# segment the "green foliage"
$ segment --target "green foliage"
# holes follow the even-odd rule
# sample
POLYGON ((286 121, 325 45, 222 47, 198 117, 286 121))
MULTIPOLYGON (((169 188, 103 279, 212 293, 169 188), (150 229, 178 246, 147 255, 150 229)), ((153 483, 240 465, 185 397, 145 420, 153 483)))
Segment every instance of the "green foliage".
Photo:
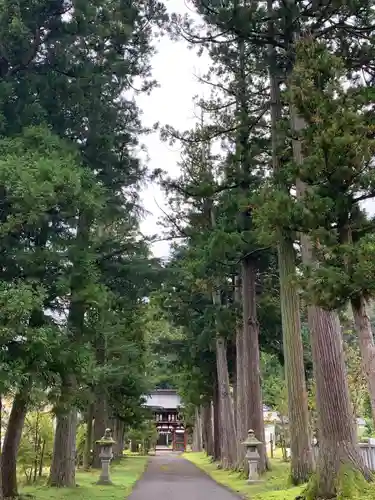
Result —
POLYGON ((302 231, 310 235, 315 243, 315 253, 321 265, 306 270, 303 283, 309 298, 327 308, 337 308, 360 292, 367 296, 373 296, 374 273, 372 256, 373 250, 372 222, 361 209, 359 202, 373 196, 374 179, 372 165, 375 143, 373 139, 373 124, 368 112, 374 101, 375 95, 366 87, 353 80, 347 89, 342 85, 345 72, 344 61, 329 53, 325 45, 306 40, 297 47, 297 61, 292 78, 291 97, 306 123, 302 136, 304 147, 304 162, 299 168, 291 164, 292 172, 307 185, 306 195, 297 202, 298 210, 302 216, 299 222, 302 231))
POLYGON ((80 422, 77 428, 76 447, 76 452, 77 462, 80 466, 83 462, 83 457, 85 449, 86 434, 87 430, 87 426, 84 422, 80 422))
POLYGON ((48 390, 48 398, 58 414, 74 405, 83 410, 98 388, 103 388, 113 415, 122 419, 129 425, 142 421, 141 396, 146 392, 144 331, 146 320, 144 299, 156 287, 160 266, 150 255, 147 242, 140 233, 139 189, 147 177, 146 169, 137 156, 139 135, 146 132, 140 122, 139 110, 131 94, 135 81, 141 92, 148 92, 155 84, 151 76, 150 58, 154 52, 153 41, 167 20, 164 5, 156 0, 128 2, 117 0, 86 2, 73 2, 73 7, 62 2, 20 0, 15 2, 2 1, 0 8, 0 202, 0 250, 2 257, 0 279, 1 393, 5 394, 31 378, 34 389, 48 390))
POLYGON ((47 308, 56 313, 60 312, 59 298, 69 291, 70 270, 68 265, 70 252, 75 243, 70 231, 75 229, 78 212, 83 209, 95 210, 101 207, 101 188, 93 186, 93 177, 78 164, 79 157, 72 147, 52 134, 45 128, 28 128, 20 136, 1 140, 0 183, 2 187, 2 200, 3 204, 0 247, 4 255, 2 270, 0 276, 2 303, 1 329, 2 343, 8 348, 2 351, 4 374, 1 384, 9 385, 11 379, 7 379, 5 371, 11 378, 19 371, 20 376, 32 373, 45 383, 52 383, 51 377, 64 363, 60 350, 65 341, 65 334, 56 321, 43 311, 47 308))
POLYGON ((34 483, 38 480, 43 477, 45 470, 50 464, 53 447, 53 436, 54 432, 52 414, 42 410, 38 410, 28 414, 26 417, 19 450, 18 455, 18 464, 25 477, 27 483, 34 483))
POLYGON ((287 415, 286 394, 286 390, 284 376, 282 367, 276 356, 262 351, 261 356, 262 391, 263 399, 263 403, 268 406, 286 416, 287 415))
POLYGON ((185 263, 188 267, 190 262, 181 259, 177 250, 175 259, 172 259, 168 267, 167 279, 161 291, 155 298, 157 304, 165 318, 170 321, 174 328, 170 334, 156 340, 153 349, 157 356, 167 357, 166 367, 184 399, 185 403, 194 403, 199 404, 202 400, 211 398, 216 373, 214 348, 215 328, 212 303, 208 294, 198 290, 194 284, 190 289, 190 270, 185 268, 185 263))
POLYGON ((367 421, 372 420, 372 416, 371 401, 370 396, 368 392, 366 392, 363 402, 363 415, 366 420, 367 418, 367 421))
MULTIPOLYGON (((159 296, 160 306, 174 326, 181 329, 185 342, 169 342, 180 367, 176 382, 188 409, 212 398, 216 376, 215 339, 218 334, 227 340, 230 377, 234 377, 234 345, 236 326, 241 316, 241 307, 236 298, 235 277, 239 274, 241 261, 245 255, 253 255, 258 268, 259 306, 259 318, 261 322, 261 344, 267 351, 281 354, 281 333, 277 278, 274 271, 276 264, 275 254, 272 250, 261 248, 252 227, 249 201, 259 186, 262 173, 262 166, 253 165, 255 155, 259 152, 257 138, 250 145, 246 162, 247 175, 238 166, 238 158, 230 152, 237 139, 234 134, 229 137, 230 148, 225 148, 216 155, 211 153, 209 136, 218 132, 226 118, 233 119, 230 113, 235 107, 229 104, 223 115, 214 111, 205 124, 204 120, 192 130, 180 134, 169 127, 163 133, 179 138, 183 147, 182 160, 180 166, 181 174, 177 180, 165 178, 163 182, 172 215, 165 222, 172 237, 178 232, 184 242, 174 245, 164 285, 159 296), (213 300, 215 293, 221 299, 213 300)), ((216 100, 226 102, 227 96, 217 91, 209 104, 201 103, 202 111, 216 100)), ((235 77, 228 62, 219 61, 220 67, 230 79, 235 77)))
POLYGON ((354 332, 346 332, 347 337, 344 345, 346 361, 348 382, 353 408, 353 412, 356 417, 365 416, 365 402, 368 392, 367 380, 364 372, 357 339, 354 332))
POLYGON ((153 420, 145 420, 135 428, 129 429, 126 433, 126 439, 137 442, 141 445, 141 449, 142 453, 147 455, 150 449, 154 448, 156 444, 158 433, 156 429, 155 424, 153 420))
POLYGON ((73 499, 78 500, 122 500, 129 497, 134 486, 143 473, 148 461, 147 457, 139 456, 132 456, 125 459, 118 464, 112 465, 111 470, 111 477, 113 481, 113 485, 100 486, 96 484, 99 476, 97 470, 87 472, 77 471, 77 483, 78 487, 72 488, 52 488, 42 485, 26 486, 22 489, 21 494, 30 495, 41 500, 69 500, 73 499))

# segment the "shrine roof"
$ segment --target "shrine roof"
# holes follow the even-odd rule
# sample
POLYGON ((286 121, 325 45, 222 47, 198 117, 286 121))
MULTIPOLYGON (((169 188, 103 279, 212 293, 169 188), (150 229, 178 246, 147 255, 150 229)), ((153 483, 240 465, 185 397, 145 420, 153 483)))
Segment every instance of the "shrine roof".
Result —
POLYGON ((160 389, 152 392, 146 397, 146 401, 143 405, 149 408, 167 409, 171 410, 176 409, 182 406, 181 398, 180 397, 175 390, 167 389, 160 389))

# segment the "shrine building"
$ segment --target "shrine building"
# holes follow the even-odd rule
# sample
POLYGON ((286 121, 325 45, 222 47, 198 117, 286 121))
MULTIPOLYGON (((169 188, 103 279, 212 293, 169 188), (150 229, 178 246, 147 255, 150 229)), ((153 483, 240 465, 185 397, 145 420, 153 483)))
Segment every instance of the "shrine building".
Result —
POLYGON ((181 399, 176 390, 170 389, 157 389, 149 394, 146 399, 145 406, 152 410, 158 434, 157 449, 171 449, 174 451, 186 451, 187 435, 179 409, 182 407, 181 399))

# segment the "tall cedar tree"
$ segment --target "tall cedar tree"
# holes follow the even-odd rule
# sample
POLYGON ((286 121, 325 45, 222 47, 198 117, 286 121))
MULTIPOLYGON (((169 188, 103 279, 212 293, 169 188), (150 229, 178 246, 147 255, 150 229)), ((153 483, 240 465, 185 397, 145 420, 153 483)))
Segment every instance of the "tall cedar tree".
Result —
MULTIPOLYGON (((196 2, 199 11, 203 14, 208 25, 208 33, 206 37, 194 33, 191 38, 192 42, 206 45, 211 41, 214 49, 210 50, 214 60, 214 69, 218 59, 217 54, 222 54, 220 58, 241 57, 241 50, 246 50, 247 60, 254 59, 251 69, 245 66, 242 70, 243 74, 250 75, 250 87, 249 81, 241 83, 241 63, 237 72, 237 86, 229 88, 228 92, 237 96, 241 116, 245 116, 249 119, 245 108, 254 107, 253 115, 247 126, 243 127, 242 137, 237 144, 243 143, 239 149, 242 153, 242 169, 245 165, 243 158, 249 155, 250 144, 246 144, 247 129, 253 131, 267 111, 269 98, 264 84, 267 74, 270 47, 265 43, 272 34, 272 24, 264 21, 262 31, 266 31, 265 38, 252 36, 247 24, 251 15, 267 17, 261 6, 253 11, 248 4, 233 1, 224 8, 218 10, 216 5, 208 6, 206 2, 196 2), (220 44, 215 42, 215 37, 220 38, 220 44), (257 87, 254 81, 263 83, 257 87), (237 52, 233 49, 233 45, 237 45, 237 52)), ((298 294, 292 280, 295 270, 295 258, 292 237, 282 229, 278 235, 278 242, 280 277, 281 308, 283 322, 284 352, 289 404, 289 416, 290 424, 293 429, 291 444, 292 451, 291 474, 294 483, 304 482, 308 478, 313 465, 308 426, 307 396, 303 365, 303 352, 300 323, 298 294)), ((277 96, 272 95, 272 120, 273 126, 272 137, 274 153, 273 157, 274 169, 278 168, 278 154, 275 149, 280 141, 276 135, 278 116, 281 112, 278 105, 277 96)), ((264 143, 259 146, 257 157, 259 163, 266 160, 268 147, 264 143)), ((228 88, 227 78, 223 80, 223 71, 218 72, 220 88, 228 88)), ((220 131, 221 136, 229 135, 224 126, 220 131)), ((244 261, 244 270, 246 277, 250 275, 244 261)), ((248 285, 243 300, 247 301, 249 289, 248 285)), ((270 85, 273 94, 276 89, 275 85, 270 85)), ((253 324, 245 318, 244 325, 253 324)), ((241 138, 241 126, 237 135, 241 138)), ((244 179, 240 179, 240 183, 244 184, 244 179)), ((254 137, 249 140, 254 144, 254 137)))
MULTIPOLYGON (((42 0, 31 5, 25 1, 5 3, 0 16, 0 28, 3 42, 0 53, 1 79, 0 86, 1 118, 1 131, 4 136, 19 133, 30 123, 47 123, 55 133, 72 141, 81 148, 82 162, 95 173, 96 181, 106 189, 107 206, 111 206, 114 213, 128 212, 134 208, 134 192, 144 172, 132 153, 137 141, 136 135, 140 128, 137 109, 133 101, 124 97, 124 90, 131 88, 134 79, 140 77, 143 82, 142 91, 146 91, 154 85, 150 77, 149 57, 153 51, 151 44, 153 25, 161 26, 165 18, 163 5, 158 2, 134 2, 131 6, 118 0, 90 3, 58 1, 52 3, 42 0)), ((87 302, 87 291, 97 281, 96 264, 92 254, 92 227, 96 216, 92 210, 81 209, 78 218, 74 248, 69 257, 72 263, 70 282, 70 301, 68 319, 68 329, 73 345, 82 346, 84 337, 84 316, 92 297, 87 302)), ((61 396, 57 406, 58 414, 54 455, 51 470, 50 484, 58 486, 74 486, 75 426, 75 410, 73 402, 78 381, 72 370, 62 370, 63 378, 61 396)), ((70 363, 73 368, 76 349, 71 349, 70 363)))
MULTIPOLYGON (((361 199, 372 197, 374 180, 371 165, 375 149, 372 121, 368 111, 373 102, 373 93, 364 86, 352 84, 346 91, 342 83, 345 72, 344 63, 328 53, 325 47, 306 39, 298 47, 296 64, 292 78, 290 96, 300 118, 305 123, 300 133, 299 146, 302 150, 301 160, 295 166, 295 173, 302 187, 301 206, 298 211, 304 214, 302 228, 303 233, 309 238, 309 259, 306 263, 310 271, 309 290, 313 291, 310 309, 315 308, 310 314, 316 315, 322 307, 325 313, 319 313, 323 321, 334 316, 331 311, 350 300, 357 325, 366 321, 366 314, 357 304, 365 305, 365 297, 371 294, 373 273, 369 251, 372 244, 372 236, 366 235, 366 218, 362 216, 358 204, 361 199), (362 238, 355 237, 356 231, 364 231, 362 238)), ((323 398, 317 398, 318 412, 322 450, 319 455, 318 472, 321 482, 318 486, 317 495, 335 491, 337 484, 326 472, 327 461, 334 465, 336 478, 343 463, 361 471, 367 479, 371 477, 360 459, 356 445, 356 436, 344 420, 351 421, 351 408, 349 402, 340 393, 340 407, 335 406, 340 419, 332 420, 332 390, 337 388, 326 389, 326 384, 320 378, 327 374, 316 371, 317 391, 326 391, 331 400, 331 405, 322 404, 323 398), (334 457, 325 454, 324 441, 332 439, 332 434, 341 436, 341 447, 337 449, 334 457), (330 422, 331 428, 323 425, 326 420, 330 422)), ((364 366, 369 374, 369 384, 371 390, 371 359, 373 348, 372 332, 366 327, 358 330, 364 366)), ((328 362, 330 358, 326 349, 322 352, 316 342, 313 346, 328 362)), ((338 355, 327 364, 332 371, 339 360, 338 355)), ((336 340, 337 350, 340 344, 336 340)))
MULTIPOLYGON (((177 227, 180 233, 185 234, 188 238, 189 246, 196 247, 195 258, 197 269, 201 269, 199 281, 205 292, 211 300, 214 313, 216 335, 214 340, 215 346, 221 430, 221 460, 225 468, 236 466, 237 458, 237 449, 235 432, 234 409, 230 389, 230 380, 228 368, 228 331, 226 327, 227 316, 230 315, 225 268, 212 258, 211 252, 214 248, 212 237, 216 235, 217 223, 219 219, 218 208, 214 199, 215 188, 214 183, 214 165, 207 145, 196 140, 201 137, 202 127, 198 127, 190 133, 191 137, 185 144, 185 152, 181 166, 182 173, 177 182, 166 181, 165 185, 169 193, 169 200, 174 213, 179 213, 178 217, 173 220, 173 230, 177 227), (187 225, 187 232, 182 228, 187 225), (178 205, 178 211, 174 208, 178 205)), ((229 295, 233 298, 233 289, 229 295)))
MULTIPOLYGON (((277 84, 286 83, 286 76, 293 70, 294 52, 294 42, 297 35, 302 36, 305 29, 314 36, 323 36, 334 49, 345 50, 345 63, 352 70, 356 67, 361 59, 370 66, 369 58, 365 59, 364 50, 359 48, 362 36, 370 34, 371 4, 367 3, 358 10, 356 5, 338 7, 341 15, 337 16, 337 5, 327 5, 322 16, 320 11, 316 22, 317 16, 316 5, 308 6, 295 2, 291 2, 280 5, 269 4, 268 11, 273 11, 272 19, 264 13, 262 4, 256 5, 248 9, 241 6, 243 23, 243 27, 233 26, 233 9, 222 8, 219 12, 200 1, 196 2, 201 11, 205 12, 208 19, 212 21, 214 12, 216 25, 225 30, 230 30, 235 36, 242 31, 260 47, 264 50, 268 47, 274 47, 276 56, 276 66, 280 74, 280 80, 277 84), (338 33, 338 23, 345 28, 347 34, 353 37, 347 45, 338 33), (270 22, 273 22, 274 31, 270 32, 270 22)), ((347 401, 348 393, 342 368, 343 364, 342 352, 338 346, 340 339, 340 333, 337 322, 334 325, 325 313, 323 315, 327 321, 326 335, 318 335, 317 322, 315 321, 323 310, 315 310, 316 315, 310 315, 310 330, 314 341, 316 340, 321 349, 325 348, 341 356, 337 369, 341 377, 336 377, 337 385, 341 387, 340 394, 347 401), (328 338, 329 334, 334 342, 329 343, 322 337, 328 338)), ((336 445, 332 441, 324 443, 325 451, 320 456, 335 454, 336 445)), ((353 433, 353 422, 348 420, 341 427, 353 433)), ((325 368, 321 362, 315 349, 315 368, 325 368)), ((294 150, 295 158, 298 162, 298 141, 294 141, 294 150)), ((285 207, 291 206, 285 195, 285 207)), ((263 59, 263 64, 269 64, 268 59, 263 59)), ((318 392, 318 397, 324 396, 323 392, 318 392)), ((319 328, 324 325, 320 321, 319 328)), ((283 228, 289 226, 281 224, 283 228)), ((333 469, 332 476, 336 475, 333 469)), ((263 50, 258 50, 261 55, 263 50)))
MULTIPOLYGON (((8 294, 8 300, 13 303, 14 312, 6 312, 8 306, 4 305, 1 322, 4 327, 2 331, 2 343, 6 347, 2 355, 10 374, 17 377, 19 384, 9 381, 17 392, 5 436, 2 458, 3 491, 5 497, 11 498, 17 495, 16 459, 24 420, 27 411, 32 386, 55 389, 55 381, 58 374, 69 368, 61 354, 66 346, 66 335, 56 321, 45 313, 46 308, 59 313, 58 298, 69 290, 69 254, 72 242, 71 233, 74 229, 79 208, 100 206, 100 189, 96 189, 92 176, 79 165, 79 153, 44 128, 26 129, 20 137, 0 140, 0 172, 3 210, 0 243, 4 257, 0 277, 2 291, 8 294), (17 314, 18 307, 25 309, 22 317, 17 314)), ((76 352, 77 373, 81 369, 80 352, 76 352)), ((6 381, 2 379, 3 392, 6 381)))
MULTIPOLYGON (((256 267, 251 275, 251 288, 246 291, 252 307, 252 320, 257 343, 258 335, 255 304, 259 301, 258 290, 265 288, 264 275, 260 276, 259 269, 263 271, 269 264, 268 257, 259 259, 258 249, 251 232, 251 227, 244 227, 244 218, 247 225, 248 215, 247 203, 261 170, 257 165, 253 173, 245 175, 242 168, 250 168, 251 157, 258 151, 256 147, 250 151, 242 151, 238 140, 247 141, 247 135, 243 133, 247 129, 243 109, 234 118, 221 110, 229 107, 220 95, 213 95, 212 100, 199 104, 205 109, 210 109, 213 115, 222 115, 222 120, 182 135, 169 127, 168 132, 182 141, 185 153, 183 171, 187 173, 176 181, 170 181, 166 183, 170 193, 176 193, 171 199, 171 213, 180 214, 172 219, 173 228, 178 230, 178 235, 185 237, 190 250, 191 258, 196 254, 197 263, 191 271, 201 285, 214 278, 215 274, 221 276, 222 290, 221 301, 225 296, 225 282, 230 283, 230 308, 235 312, 235 297, 238 285, 234 286, 233 273, 238 274, 238 264, 246 254, 253 254, 252 260, 256 267), (228 148, 220 155, 210 155, 207 151, 202 155, 208 135, 221 133, 227 124, 226 119, 239 125, 232 128, 237 132, 228 139, 228 148), (224 182, 220 182, 210 173, 215 171, 223 173, 224 182), (213 204, 217 211, 216 219, 209 218, 209 209, 213 204), (207 164, 207 158, 212 166, 207 174, 201 165, 207 164), (211 223, 210 234, 204 228, 211 223), (190 216, 185 212, 190 208, 190 216)), ((257 401, 257 412, 252 407, 249 413, 250 425, 255 425, 262 436, 262 406, 260 394, 259 351, 251 350, 255 360, 251 376, 242 367, 236 372, 237 382, 242 375, 253 382, 252 391, 246 391, 246 408, 249 397, 252 402, 257 401)), ((237 367, 241 360, 244 350, 242 336, 238 336, 237 367)), ((234 388, 234 396, 241 391, 241 385, 232 380, 234 388)), ((246 423, 243 429, 247 429, 245 414, 240 412, 236 419, 246 423)), ((237 440, 243 440, 245 431, 238 433, 237 440)), ((232 62, 232 71, 238 70, 238 64, 232 62)), ((233 89, 237 89, 238 81, 234 76, 233 89)), ((236 322, 231 325, 232 336, 236 329, 236 322)), ((242 447, 238 449, 241 466, 242 447)), ((229 54, 221 58, 229 63, 229 54)), ((244 323, 248 326, 248 311, 244 323)), ((262 321, 268 315, 262 314, 262 321)), ((256 135, 253 140, 257 144, 256 135)), ((265 336, 262 340, 266 345, 265 336)))

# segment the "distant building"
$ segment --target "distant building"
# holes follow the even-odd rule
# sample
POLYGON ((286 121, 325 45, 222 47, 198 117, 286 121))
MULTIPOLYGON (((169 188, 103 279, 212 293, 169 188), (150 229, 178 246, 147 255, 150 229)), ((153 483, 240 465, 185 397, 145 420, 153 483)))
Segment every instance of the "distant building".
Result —
POLYGON ((271 448, 275 446, 276 438, 276 426, 278 425, 287 423, 288 419, 286 418, 283 419, 278 412, 274 411, 267 406, 263 405, 263 414, 265 434, 265 441, 267 453, 271 455, 271 448))
POLYGON ((186 451, 187 435, 180 412, 182 405, 181 399, 176 390, 170 389, 157 389, 149 394, 146 398, 144 406, 152 410, 156 427, 159 435, 157 445, 158 449, 166 448, 170 448, 174 451, 186 451))
POLYGON ((365 432, 367 427, 366 422, 366 420, 362 418, 356 418, 357 428, 357 433, 359 438, 363 438, 362 437, 365 432))

